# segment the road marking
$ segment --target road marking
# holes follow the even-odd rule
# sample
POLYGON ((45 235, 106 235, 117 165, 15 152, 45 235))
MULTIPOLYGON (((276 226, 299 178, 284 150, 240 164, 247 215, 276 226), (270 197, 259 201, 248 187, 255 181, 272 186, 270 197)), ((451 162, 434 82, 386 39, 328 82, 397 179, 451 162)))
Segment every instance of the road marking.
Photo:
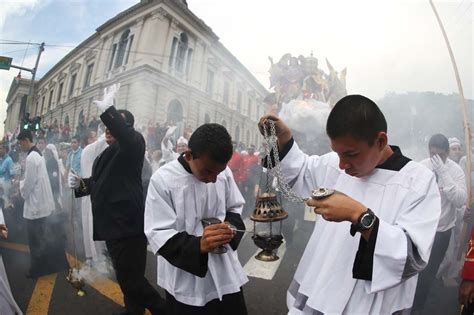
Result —
POLYGON ((27 245, 15 243, 4 241, 0 241, 0 247, 7 249, 9 249, 22 252, 29 252, 29 246, 27 245))
MULTIPOLYGON (((124 306, 124 297, 119 285, 114 281, 106 277, 97 271, 93 268, 89 268, 89 271, 86 283, 103 295, 117 304, 124 306)), ((76 262, 78 267, 79 268, 84 267, 83 263, 77 260, 72 256, 68 254, 67 257, 69 261, 71 266, 76 266, 76 262)), ((147 309, 144 315, 152 315, 147 309)))
MULTIPOLYGON (((104 276, 90 267, 86 283, 103 295, 117 304, 124 306, 123 294, 121 290, 119 285, 115 282, 104 276)), ((67 256, 70 266, 77 266, 80 270, 84 265, 83 263, 77 260, 71 255, 67 254, 67 256)))
POLYGON ((48 314, 49 306, 57 276, 57 273, 45 276, 39 277, 36 282, 32 295, 27 308, 26 315, 39 315, 48 314))
POLYGON ((246 272, 247 276, 269 280, 272 280, 280 264, 284 257, 286 250, 286 242, 283 243, 278 250, 278 255, 280 258, 279 260, 272 262, 265 262, 257 260, 254 256, 260 252, 260 249, 255 252, 255 253, 244 266, 244 271, 246 272))
MULTIPOLYGON (((28 306, 27 314, 37 315, 48 314, 48 310, 52 292, 58 274, 52 274, 38 278, 37 282, 28 306)), ((91 268, 89 272, 92 280, 86 283, 103 295, 117 304, 124 306, 123 294, 118 284, 114 281, 108 278, 91 268)), ((0 247, 22 252, 29 252, 29 245, 0 241, 0 247)), ((81 261, 77 260, 70 254, 66 253, 70 266, 76 266, 80 268, 84 265, 81 261)), ((147 309, 145 314, 150 315, 151 313, 147 309)))

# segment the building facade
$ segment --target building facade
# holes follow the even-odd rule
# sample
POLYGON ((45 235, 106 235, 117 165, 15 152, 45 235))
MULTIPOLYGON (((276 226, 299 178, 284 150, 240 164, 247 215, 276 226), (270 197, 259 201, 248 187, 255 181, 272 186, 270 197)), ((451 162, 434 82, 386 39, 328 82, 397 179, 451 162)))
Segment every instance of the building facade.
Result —
POLYGON ((104 88, 120 81, 121 86, 117 99, 117 107, 128 109, 135 115, 138 126, 159 123, 172 123, 193 129, 204 123, 215 122, 225 126, 234 140, 248 145, 252 144, 259 145, 261 141, 256 124, 259 118, 264 112, 263 99, 268 92, 242 64, 220 43, 218 38, 208 26, 188 9, 185 1, 175 0, 142 0, 141 2, 122 12, 99 27, 96 32, 72 51, 36 82, 34 100, 29 108, 21 107, 28 83, 23 80, 13 82, 9 93, 5 131, 13 131, 26 110, 32 116, 41 116, 43 123, 49 124, 55 121, 59 124, 69 124, 73 131, 81 119, 88 119, 98 115, 96 107, 91 101, 102 98, 104 88))

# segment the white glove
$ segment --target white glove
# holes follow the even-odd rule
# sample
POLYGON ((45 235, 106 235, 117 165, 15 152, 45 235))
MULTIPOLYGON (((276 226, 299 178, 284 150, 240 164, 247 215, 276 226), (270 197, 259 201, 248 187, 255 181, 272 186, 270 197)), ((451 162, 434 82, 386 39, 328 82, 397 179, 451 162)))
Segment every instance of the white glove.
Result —
POLYGON ((99 110, 103 112, 113 105, 113 101, 115 97, 115 95, 118 91, 120 87, 120 82, 109 87, 104 89, 104 96, 102 100, 97 100, 92 102, 98 107, 99 110))
POLYGON ((439 155, 437 153, 430 158, 433 167, 433 171, 437 174, 446 169, 446 167, 443 161, 439 155))
POLYGON ((69 188, 74 189, 75 189, 79 188, 81 179, 81 177, 76 174, 75 174, 71 171, 70 170, 68 177, 68 184, 69 188))

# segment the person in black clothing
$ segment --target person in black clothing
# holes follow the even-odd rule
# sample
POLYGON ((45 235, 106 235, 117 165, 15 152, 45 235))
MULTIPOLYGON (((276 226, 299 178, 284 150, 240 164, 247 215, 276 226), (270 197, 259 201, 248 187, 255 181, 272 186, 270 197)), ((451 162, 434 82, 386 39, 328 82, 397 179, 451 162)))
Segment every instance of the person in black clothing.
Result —
POLYGON ((143 314, 145 307, 154 314, 165 314, 164 301, 158 293, 149 283, 144 275, 146 263, 147 240, 144 234, 144 197, 141 177, 145 150, 145 142, 143 136, 134 129, 134 117, 128 110, 117 110, 112 106, 114 96, 120 86, 114 84, 109 91, 105 91, 104 100, 94 102, 103 113, 100 117, 106 128, 106 140, 109 146, 94 160, 91 178, 81 178, 75 174, 71 173, 68 179, 70 187, 75 189, 76 198, 90 194, 92 203, 93 223, 93 240, 106 240, 106 245, 112 260, 118 282, 124 295, 125 306, 126 310, 123 314, 143 314))

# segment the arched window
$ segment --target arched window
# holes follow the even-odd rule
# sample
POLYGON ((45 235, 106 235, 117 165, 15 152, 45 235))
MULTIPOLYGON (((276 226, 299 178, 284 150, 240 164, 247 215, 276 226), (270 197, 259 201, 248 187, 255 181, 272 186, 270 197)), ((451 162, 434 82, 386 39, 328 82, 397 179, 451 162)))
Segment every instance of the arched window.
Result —
POLYGON ((167 114, 167 118, 168 122, 171 122, 176 124, 182 121, 183 119, 183 108, 181 104, 178 100, 175 99, 170 102, 168 108, 167 114))
POLYGON ((134 35, 130 34, 130 29, 126 29, 121 35, 118 43, 114 43, 112 47, 112 53, 109 68, 110 71, 112 68, 117 68, 128 63, 129 53, 130 55, 130 49, 133 41, 134 35))
POLYGON ((64 125, 69 125, 69 117, 70 116, 66 115, 64 121, 64 125))
POLYGON ((191 48, 188 48, 189 44, 188 35, 184 32, 182 32, 179 37, 180 38, 174 37, 173 39, 169 63, 170 69, 175 71, 175 73, 182 75, 184 74, 189 75, 191 66, 193 51, 191 48))
POLYGON ((204 123, 206 123, 206 124, 211 122, 210 117, 207 113, 205 114, 204 123))
POLYGON ((180 38, 180 40, 178 44, 178 49, 176 59, 176 68, 177 72, 182 73, 183 73, 185 64, 187 51, 188 47, 188 38, 186 34, 185 33, 181 33, 180 38))
POLYGON ((246 145, 250 145, 250 132, 251 131, 247 130, 246 135, 246 145))

